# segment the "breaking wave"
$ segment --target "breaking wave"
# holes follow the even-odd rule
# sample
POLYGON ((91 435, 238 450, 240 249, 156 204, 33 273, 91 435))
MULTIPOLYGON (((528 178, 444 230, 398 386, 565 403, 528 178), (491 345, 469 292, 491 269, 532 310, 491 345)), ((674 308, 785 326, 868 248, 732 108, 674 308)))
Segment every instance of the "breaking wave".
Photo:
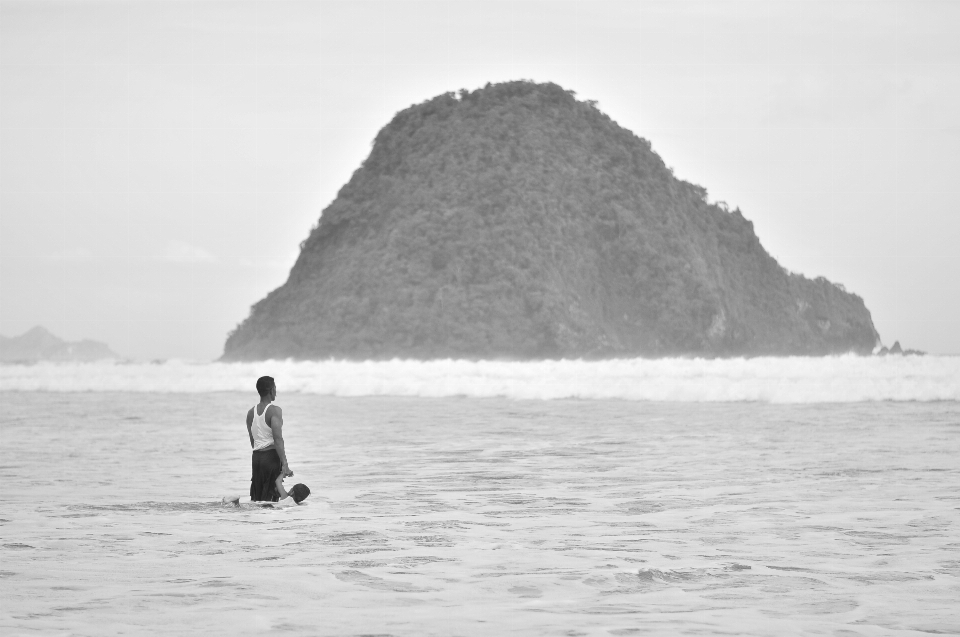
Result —
POLYGON ((938 356, 911 356, 865 357, 848 355, 822 358, 804 357, 733 359, 625 359, 601 361, 566 360, 526 362, 446 360, 423 361, 405 360, 355 362, 334 360, 311 362, 285 360, 250 363, 193 363, 179 360, 160 363, 37 364, 0 366, 0 391, 73 391, 182 392, 253 391, 254 380, 261 375, 274 375, 282 392, 296 392, 336 396, 505 397, 520 399, 609 399, 698 402, 709 401, 754 401, 780 403, 887 401, 960 401, 960 357, 938 356))

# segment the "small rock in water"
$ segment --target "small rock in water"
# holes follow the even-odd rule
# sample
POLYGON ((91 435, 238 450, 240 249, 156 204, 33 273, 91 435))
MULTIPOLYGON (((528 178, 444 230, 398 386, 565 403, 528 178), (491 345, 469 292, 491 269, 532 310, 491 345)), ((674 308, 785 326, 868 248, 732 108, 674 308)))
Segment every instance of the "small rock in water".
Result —
POLYGON ((896 340, 891 348, 883 347, 875 354, 879 356, 894 355, 900 355, 909 356, 913 355, 918 356, 924 356, 926 353, 920 350, 910 349, 903 350, 899 342, 896 340))

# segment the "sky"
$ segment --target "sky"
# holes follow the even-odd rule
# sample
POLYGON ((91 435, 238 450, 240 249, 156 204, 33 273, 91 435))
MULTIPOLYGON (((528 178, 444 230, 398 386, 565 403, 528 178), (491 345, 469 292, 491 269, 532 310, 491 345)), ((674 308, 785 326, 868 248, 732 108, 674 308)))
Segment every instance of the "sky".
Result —
POLYGON ((221 356, 226 336, 267 292, 283 284, 312 225, 369 153, 374 136, 400 110, 445 92, 516 79, 554 82, 592 101, 620 125, 647 139, 679 178, 707 187, 711 201, 724 201, 752 220, 762 244, 784 267, 809 277, 824 276, 863 297, 883 341, 942 354, 960 354, 960 209, 954 189, 960 163, 960 1, 837 0, 509 1, 504 0, 249 2, 204 1, 118 2, 0 0, 0 334, 13 337, 38 324, 69 340, 96 338, 128 358, 210 360, 221 356))

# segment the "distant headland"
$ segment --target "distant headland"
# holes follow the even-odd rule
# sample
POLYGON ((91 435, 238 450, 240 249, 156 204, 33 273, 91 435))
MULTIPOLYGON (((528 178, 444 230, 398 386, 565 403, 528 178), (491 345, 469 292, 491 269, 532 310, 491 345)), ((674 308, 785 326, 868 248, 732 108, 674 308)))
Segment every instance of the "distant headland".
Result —
POLYGON ((869 354, 880 341, 864 300, 825 278, 810 279, 784 269, 768 254, 741 210, 709 202, 705 188, 678 179, 646 140, 621 127, 590 103, 559 86, 519 81, 445 94, 401 111, 377 136, 370 155, 329 205, 305 242, 286 283, 254 305, 248 317, 226 338, 224 360, 349 358, 506 358, 513 359, 693 356, 820 355, 850 352, 869 354))
POLYGON ((0 336, 0 363, 31 363, 43 361, 72 362, 89 362, 120 358, 116 353, 112 352, 106 344, 91 340, 83 340, 75 342, 64 341, 38 325, 20 336, 14 337, 0 336))

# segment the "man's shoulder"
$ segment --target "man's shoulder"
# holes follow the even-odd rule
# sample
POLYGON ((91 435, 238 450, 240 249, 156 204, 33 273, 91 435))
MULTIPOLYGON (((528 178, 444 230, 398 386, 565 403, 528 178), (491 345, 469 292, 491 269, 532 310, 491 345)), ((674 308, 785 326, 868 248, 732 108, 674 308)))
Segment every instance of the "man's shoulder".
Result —
POLYGON ((282 409, 277 405, 271 403, 267 408, 268 409, 264 411, 272 410, 271 414, 276 415, 282 415, 282 409))

